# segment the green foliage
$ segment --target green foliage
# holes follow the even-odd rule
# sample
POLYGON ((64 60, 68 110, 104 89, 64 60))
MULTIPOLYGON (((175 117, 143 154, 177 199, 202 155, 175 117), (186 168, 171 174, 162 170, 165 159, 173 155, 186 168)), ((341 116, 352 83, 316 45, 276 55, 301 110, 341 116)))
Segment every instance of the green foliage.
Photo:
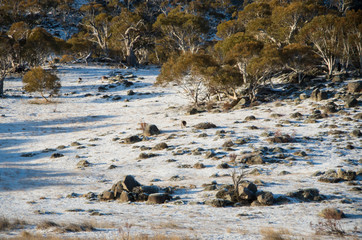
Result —
POLYGON ((162 67, 160 75, 157 78, 156 84, 164 85, 170 83, 174 83, 182 89, 184 94, 192 100, 195 105, 196 105, 210 97, 210 78, 214 75, 215 71, 218 67, 218 65, 214 59, 209 55, 201 53, 195 54, 190 53, 186 53, 176 58, 174 57, 169 59, 162 67))
POLYGON ((24 75, 22 80, 24 84, 24 87, 25 91, 30 92, 39 92, 43 98, 47 100, 44 95, 45 93, 49 93, 50 95, 57 94, 59 91, 61 87, 60 80, 56 75, 49 72, 45 70, 40 67, 35 67, 24 75))

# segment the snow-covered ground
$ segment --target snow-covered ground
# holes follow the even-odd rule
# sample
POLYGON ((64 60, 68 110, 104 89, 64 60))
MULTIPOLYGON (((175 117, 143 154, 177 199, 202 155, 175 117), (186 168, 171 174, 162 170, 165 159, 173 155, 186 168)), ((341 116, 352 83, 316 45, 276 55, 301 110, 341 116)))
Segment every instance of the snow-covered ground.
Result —
MULTIPOLYGON (((5 82, 8 98, 0 99, 0 195, 0 216, 10 219, 21 219, 33 224, 27 231, 44 234, 56 234, 49 230, 38 230, 35 225, 47 219, 59 223, 79 223, 89 221, 98 226, 97 231, 63 234, 69 236, 115 239, 119 236, 119 228, 132 223, 131 234, 151 234, 180 235, 200 239, 261 239, 260 230, 264 228, 287 229, 291 237, 309 239, 315 236, 311 223, 316 224, 320 219, 318 212, 327 207, 336 207, 346 214, 347 218, 340 220, 342 227, 357 238, 362 236, 361 197, 360 192, 350 191, 352 187, 345 182, 337 183, 322 183, 312 176, 314 172, 340 168, 356 171, 360 170, 361 140, 350 136, 335 140, 333 135, 325 134, 331 125, 337 125, 338 129, 348 132, 362 126, 360 121, 344 121, 345 115, 335 114, 311 124, 289 118, 291 113, 299 112, 304 115, 311 114, 314 103, 307 99, 296 105, 292 99, 229 112, 210 113, 206 112, 194 115, 186 115, 184 108, 189 102, 173 87, 164 88, 152 86, 158 73, 157 68, 120 70, 107 67, 73 65, 58 67, 58 74, 62 82, 61 96, 55 99, 55 104, 31 104, 34 99, 22 94, 22 83, 20 78, 11 78, 5 82), (294 156, 295 160, 287 164, 278 163, 249 166, 248 172, 255 168, 261 171, 262 175, 246 175, 249 181, 261 180, 266 183, 258 190, 271 191, 276 197, 303 188, 316 188, 328 198, 324 201, 303 203, 295 201, 286 204, 260 207, 235 207, 217 208, 202 204, 206 200, 215 198, 216 191, 203 191, 203 184, 215 181, 219 184, 232 184, 231 176, 222 176, 231 173, 232 169, 218 169, 218 164, 230 161, 228 154, 239 154, 261 147, 283 147, 289 155, 300 150, 307 153, 306 157, 294 156), (149 205, 143 202, 123 203, 116 201, 90 201, 83 197, 66 197, 71 194, 102 193, 126 175, 132 175, 143 185, 155 184, 161 187, 180 186, 172 196, 181 200, 159 205, 149 205), (139 129, 141 122, 157 125, 162 134, 134 144, 121 144, 118 139, 141 133, 139 129), (132 73, 137 76, 130 88, 114 84, 104 92, 99 92, 98 87, 110 84, 101 80, 101 76, 108 76, 117 71, 125 75, 132 73), (269 144, 261 133, 276 131, 292 135, 298 140, 291 143, 269 144), (174 155, 179 150, 193 150, 197 148, 214 149, 220 159, 205 159, 203 155, 174 155), (151 147, 165 141, 170 148, 162 151, 151 151, 159 155, 146 159, 138 159, 142 146, 151 147), (225 141, 249 137, 248 144, 235 146, 233 152, 227 152, 221 147, 225 141), (206 121, 216 124, 217 129, 197 130, 191 126, 206 121), (187 164, 192 166, 199 161, 207 167, 202 169, 178 167, 187 164), (92 165, 81 170, 76 166, 80 160, 87 160, 92 165), (54 152, 65 155, 59 158, 49 158, 54 152), (252 115, 257 118, 253 121, 244 121, 245 117, 252 115), (179 126, 182 119, 188 123, 186 129, 179 126), (281 114, 281 118, 270 118, 273 113, 281 114), (178 182, 169 179, 176 175, 181 178, 178 182), (284 122, 283 126, 275 125, 288 118, 290 123, 284 122), (126 95, 131 88, 136 94, 131 96, 126 95), (90 215, 93 210, 100 212, 99 216, 90 215), (352 144, 354 149, 346 149, 346 144, 352 144), (286 175, 279 175, 283 170, 291 173, 286 175), (79 142, 81 146, 72 146, 72 142, 79 142), (225 135, 215 134, 224 129, 225 135), (113 100, 114 96, 120 96, 121 100, 113 100), (254 130, 247 128, 252 125, 258 128, 254 130), (206 137, 200 137, 200 133, 207 133, 206 137), (109 165, 116 165, 115 169, 109 169, 109 165), (63 144, 65 149, 56 149, 63 144)), ((14 237, 20 231, 0 232, 0 238, 14 237)), ((351 117, 361 111, 361 107, 346 110, 351 117)))

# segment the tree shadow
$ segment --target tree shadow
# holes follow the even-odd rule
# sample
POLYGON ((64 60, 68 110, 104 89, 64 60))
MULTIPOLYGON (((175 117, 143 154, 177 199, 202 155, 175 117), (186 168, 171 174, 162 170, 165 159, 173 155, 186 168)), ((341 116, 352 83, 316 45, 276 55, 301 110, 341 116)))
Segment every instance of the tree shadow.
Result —
MULTIPOLYGON (((7 192, 40 188, 44 187, 55 186, 60 186, 75 185, 75 183, 64 181, 65 177, 77 175, 73 173, 69 173, 53 171, 46 170, 32 169, 24 168, 24 164, 8 164, 4 167, 0 167, 0 192, 7 192)), ((35 164, 38 166, 40 164, 35 164)))

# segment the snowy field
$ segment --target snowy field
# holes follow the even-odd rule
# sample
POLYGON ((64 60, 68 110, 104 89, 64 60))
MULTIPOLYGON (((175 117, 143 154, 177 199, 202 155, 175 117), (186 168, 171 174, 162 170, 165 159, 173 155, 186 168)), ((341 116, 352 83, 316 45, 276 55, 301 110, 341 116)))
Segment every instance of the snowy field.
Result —
MULTIPOLYGON (((267 228, 278 230, 287 230, 291 239, 331 239, 331 236, 317 236, 311 224, 316 224, 322 219, 317 215, 323 208, 332 207, 342 210, 347 217, 339 221, 351 239, 362 238, 361 191, 352 191, 349 182, 327 183, 318 181, 319 176, 311 176, 316 172, 340 169, 359 171, 361 160, 361 138, 348 135, 338 138, 326 133, 336 129, 349 133, 361 127, 361 120, 353 120, 354 115, 361 112, 361 107, 346 109, 344 115, 337 113, 308 124, 302 120, 289 118, 292 113, 298 112, 305 116, 309 115, 319 102, 315 103, 308 99, 297 104, 291 99, 228 112, 205 112, 194 115, 185 115, 188 102, 176 87, 161 88, 153 86, 159 70, 154 68, 121 70, 108 67, 73 65, 58 67, 58 74, 62 82, 61 96, 53 99, 54 104, 34 104, 34 98, 29 98, 29 94, 22 94, 22 83, 20 78, 9 78, 5 83, 8 97, 0 101, 0 217, 24 220, 31 224, 24 230, 45 235, 57 235, 55 231, 37 229, 36 225, 46 220, 62 223, 75 223, 90 222, 97 227, 96 231, 62 234, 58 236, 111 239, 120 239, 119 228, 131 224, 130 233, 134 235, 145 234, 154 235, 158 234, 182 236, 198 239, 262 239, 261 230, 267 228), (202 203, 215 197, 216 191, 205 191, 202 185, 216 181, 219 185, 232 183, 231 176, 232 168, 224 169, 216 168, 222 163, 230 161, 228 154, 240 154, 264 147, 272 148, 280 146, 287 151, 283 153, 294 158, 289 162, 252 165, 246 169, 247 173, 255 169, 261 171, 260 175, 247 174, 246 179, 251 181, 260 180, 265 183, 257 189, 272 192, 275 197, 306 188, 317 188, 327 199, 320 202, 301 202, 291 198, 288 203, 269 206, 233 207, 216 208, 202 203), (100 194, 127 175, 132 175, 143 185, 171 186, 177 189, 172 196, 175 200, 159 205, 149 205, 144 202, 122 203, 115 201, 91 201, 80 195, 90 192, 100 194), (121 144, 121 139, 140 133, 140 122, 157 125, 162 134, 134 144, 121 144), (102 76, 111 76, 116 72, 126 75, 134 74, 133 85, 129 87, 102 81, 102 76), (296 140, 290 143, 268 143, 263 132, 278 132, 292 135, 296 140), (233 146, 234 151, 226 152, 222 146, 227 140, 235 140, 241 138, 249 139, 246 144, 233 146), (186 153, 198 148, 215 151, 217 158, 205 158, 204 154, 196 155, 186 153), (213 122, 218 128, 205 130, 196 130, 193 126, 201 122, 213 122), (146 150, 162 142, 168 143, 169 149, 158 151, 146 150), (179 167, 183 165, 193 165, 199 162, 206 166, 202 169, 179 167), (155 153, 155 157, 139 159, 140 152, 155 153), (87 160, 91 166, 77 169, 77 162, 87 160), (255 121, 243 121, 249 115, 257 117, 255 121), (293 156, 296 151, 304 151, 306 156, 293 156), (61 153, 64 157, 50 158, 53 153, 61 153), (98 87, 108 85, 105 91, 99 92, 98 87), (181 120, 187 121, 187 127, 181 128, 181 120), (280 118, 271 118, 272 113, 280 114, 280 118), (126 95, 131 88, 135 95, 126 95), (346 149, 347 144, 353 145, 353 149, 346 149), (353 121, 345 121, 345 117, 351 117, 353 121), (178 181, 170 180, 178 174, 178 181), (250 130, 250 126, 258 127, 250 130), (115 168, 109 169, 112 164, 115 168)), ((0 238, 15 237, 21 230, 0 232, 0 238)), ((359 186, 360 176, 353 182, 359 186)))

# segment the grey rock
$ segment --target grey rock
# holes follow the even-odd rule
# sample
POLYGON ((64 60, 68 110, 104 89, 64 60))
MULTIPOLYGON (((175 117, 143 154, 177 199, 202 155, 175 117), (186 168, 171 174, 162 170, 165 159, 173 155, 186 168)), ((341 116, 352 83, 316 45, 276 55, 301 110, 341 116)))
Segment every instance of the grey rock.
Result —
POLYGON ((202 122, 204 123, 200 123, 194 126, 196 129, 206 129, 214 128, 218 127, 214 124, 209 122, 202 122))
POLYGON ((168 194, 162 193, 153 193, 155 194, 150 194, 148 197, 147 203, 152 204, 160 204, 164 203, 169 200, 171 200, 171 198, 168 194))
POLYGON ((272 193, 270 192, 262 192, 257 195, 257 201, 262 205, 267 205, 265 206, 272 205, 274 202, 274 197, 272 193))
POLYGON ((160 134, 160 130, 156 127, 158 126, 152 124, 150 125, 147 124, 143 132, 144 135, 147 136, 157 135, 160 134))
POLYGON ((347 91, 351 93, 358 93, 362 91, 362 81, 358 81, 354 82, 348 83, 347 87, 347 91))
POLYGON ((123 189, 128 190, 126 191, 132 192, 133 188, 136 187, 141 186, 141 184, 137 181, 136 181, 134 177, 130 175, 127 175, 124 179, 122 183, 122 185, 123 189))

